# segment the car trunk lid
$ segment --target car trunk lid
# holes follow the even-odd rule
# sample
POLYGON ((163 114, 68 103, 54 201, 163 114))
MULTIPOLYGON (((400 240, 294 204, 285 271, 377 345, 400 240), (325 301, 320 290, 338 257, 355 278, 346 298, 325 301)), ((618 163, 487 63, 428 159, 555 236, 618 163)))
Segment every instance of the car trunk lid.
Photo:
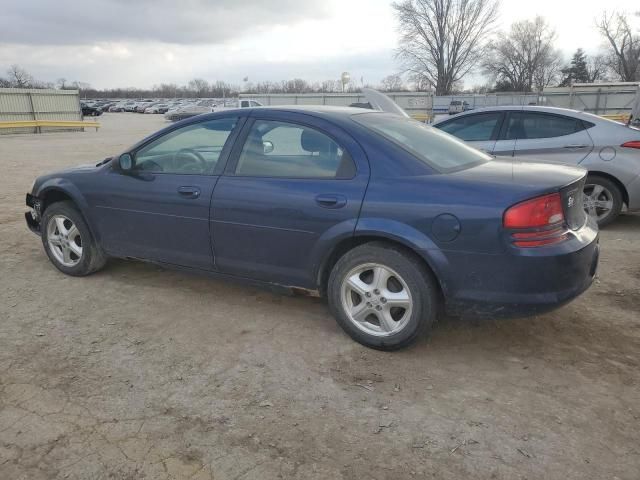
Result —
POLYGON ((583 203, 583 190, 585 182, 585 177, 565 187, 560 189, 560 193, 562 201, 565 220, 569 228, 573 230, 576 230, 583 226, 586 218, 586 214, 583 203))
POLYGON ((563 203, 563 211, 568 227, 574 230, 581 228, 584 224, 586 215, 584 211, 583 200, 583 190, 587 172, 583 168, 556 164, 529 162, 521 162, 508 157, 503 158, 499 158, 474 167, 450 174, 449 175, 473 182, 492 183, 503 187, 512 186, 515 195, 514 203, 547 194, 559 192, 563 203))

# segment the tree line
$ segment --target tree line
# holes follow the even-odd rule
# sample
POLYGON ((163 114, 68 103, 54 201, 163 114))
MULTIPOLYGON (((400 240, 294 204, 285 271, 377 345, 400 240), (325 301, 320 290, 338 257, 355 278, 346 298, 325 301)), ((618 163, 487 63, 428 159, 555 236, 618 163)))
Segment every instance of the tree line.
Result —
POLYGON ((148 97, 177 98, 232 97, 241 92, 251 94, 282 94, 358 92, 366 85, 385 91, 434 91, 437 96, 463 92, 463 80, 472 72, 483 73, 489 82, 466 91, 477 93, 509 91, 518 92, 540 91, 551 85, 567 86, 572 84, 611 80, 632 82, 640 80, 640 32, 633 27, 632 20, 640 14, 631 15, 620 12, 605 12, 594 21, 594 30, 599 33, 603 41, 601 52, 589 56, 580 48, 566 64, 561 53, 555 46, 557 34, 543 17, 515 22, 506 31, 494 31, 499 7, 498 0, 403 0, 392 4, 399 27, 399 46, 395 55, 402 69, 399 73, 387 76, 374 86, 351 80, 344 85, 340 79, 311 82, 298 78, 276 82, 268 81, 252 83, 246 77, 242 85, 196 78, 183 85, 162 83, 149 89, 123 88, 96 90, 89 83, 61 78, 54 82, 38 81, 19 65, 10 65, 4 77, 0 77, 0 87, 78 89, 86 98, 105 97, 131 98, 148 97))
MULTIPOLYGON (((601 53, 588 57, 581 48, 574 54, 569 64, 564 64, 561 53, 555 46, 556 33, 543 17, 513 23, 508 31, 494 32, 499 8, 498 0, 404 0, 393 4, 400 31, 400 44, 396 55, 409 79, 421 88, 425 86, 431 87, 437 95, 447 95, 460 90, 460 85, 467 74, 473 71, 480 71, 490 79, 489 85, 479 88, 489 91, 513 91, 524 92, 539 91, 550 85, 568 85, 579 82, 592 82, 600 80, 615 80, 631 82, 640 80, 640 32, 632 27, 632 16, 621 12, 604 12, 600 18, 594 20, 594 29, 601 35, 604 44, 601 53)), ((640 17, 640 11, 634 15, 640 17)))
POLYGON ((60 78, 55 82, 44 82, 37 80, 23 68, 18 65, 11 65, 7 70, 6 78, 0 77, 0 87, 27 88, 50 88, 79 90, 83 98, 139 98, 143 97, 166 98, 212 98, 237 97, 238 93, 257 94, 290 94, 313 93, 359 93, 363 86, 371 86, 384 91, 409 91, 399 74, 388 75, 377 85, 369 85, 362 82, 360 87, 355 82, 350 81, 344 85, 341 80, 327 80, 320 82, 310 82, 299 78, 276 82, 268 81, 253 83, 247 80, 242 87, 222 81, 209 82, 201 78, 194 78, 182 86, 175 83, 163 83, 156 85, 149 89, 144 89, 133 87, 105 89, 96 89, 86 82, 76 81, 70 81, 65 78, 60 78))

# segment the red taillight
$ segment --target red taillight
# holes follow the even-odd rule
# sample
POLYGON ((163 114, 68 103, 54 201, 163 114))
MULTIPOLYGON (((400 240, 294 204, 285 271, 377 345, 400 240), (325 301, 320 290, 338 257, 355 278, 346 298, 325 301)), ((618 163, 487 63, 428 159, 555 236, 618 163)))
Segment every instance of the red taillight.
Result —
POLYGON ((620 146, 622 147, 629 148, 640 149, 640 140, 636 140, 638 141, 630 141, 625 143, 620 146))
POLYGON ((561 197, 559 193, 539 197, 516 204, 505 212, 503 222, 505 228, 526 231, 512 232, 513 245, 520 247, 536 247, 550 245, 562 242, 568 238, 563 224, 564 220, 561 197))
POLYGON ((560 194, 554 193, 522 202, 511 207, 505 212, 503 221, 504 227, 512 229, 524 229, 529 228, 544 227, 558 224, 564 221, 564 216, 560 194))

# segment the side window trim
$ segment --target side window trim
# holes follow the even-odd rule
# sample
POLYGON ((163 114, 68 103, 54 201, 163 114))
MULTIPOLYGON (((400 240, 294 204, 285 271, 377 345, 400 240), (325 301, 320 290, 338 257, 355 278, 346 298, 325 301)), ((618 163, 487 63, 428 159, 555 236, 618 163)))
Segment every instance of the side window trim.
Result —
MULTIPOLYGON (((247 116, 239 116, 236 125, 230 134, 221 152, 220 157, 211 174, 212 175, 222 175, 226 168, 231 153, 237 142, 238 137, 243 130, 246 122, 247 124, 247 116)), ((220 117, 224 119, 228 117, 220 117)))
POLYGON ((313 129, 325 135, 337 144, 349 156, 354 168, 354 175, 350 178, 308 177, 259 177, 263 178, 297 179, 304 180, 351 180, 359 175, 360 171, 357 163, 349 150, 331 134, 320 127, 297 120, 285 120, 277 118, 272 118, 266 115, 255 115, 252 113, 243 126, 241 131, 239 132, 233 148, 230 153, 226 166, 222 175, 244 177, 240 175, 236 175, 236 171, 241 154, 247 139, 255 122, 260 120, 265 121, 288 123, 313 129))
POLYGON ((500 118, 497 123, 496 126, 493 131, 490 140, 492 141, 496 141, 499 139, 504 125, 507 112, 503 111, 498 111, 496 112, 500 114, 500 118))
MULTIPOLYGON (((196 174, 185 173, 180 175, 189 175, 212 176, 221 175, 225 168, 228 162, 229 156, 233 146, 247 119, 245 116, 235 114, 233 115, 226 115, 218 117, 206 119, 184 125, 177 126, 165 132, 159 136, 154 136, 143 143, 137 145, 128 152, 135 158, 139 151, 145 148, 151 144, 181 129, 194 126, 216 120, 222 120, 232 118, 237 118, 236 125, 227 138, 219 157, 218 161, 214 167, 202 173, 196 174)), ((177 173, 167 172, 147 172, 153 175, 174 175, 177 173)))
POLYGON ((235 176, 235 172, 242 150, 256 119, 252 117, 247 119, 237 137, 233 147, 230 152, 229 157, 222 175, 227 176, 235 176))
POLYGON ((514 114, 520 113, 520 111, 512 110, 503 111, 503 121, 498 135, 496 141, 508 140, 506 136, 511 118, 514 114))

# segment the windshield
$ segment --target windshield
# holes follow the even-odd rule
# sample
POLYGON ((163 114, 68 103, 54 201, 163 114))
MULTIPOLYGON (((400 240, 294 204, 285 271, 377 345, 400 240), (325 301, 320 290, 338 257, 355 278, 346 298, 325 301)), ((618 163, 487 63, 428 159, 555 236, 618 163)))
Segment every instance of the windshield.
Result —
POLYGON ((439 172, 448 173, 472 167, 491 160, 491 157, 471 147, 454 137, 437 129, 428 126, 415 120, 394 115, 381 113, 356 114, 352 118, 357 122, 396 144, 439 172))

